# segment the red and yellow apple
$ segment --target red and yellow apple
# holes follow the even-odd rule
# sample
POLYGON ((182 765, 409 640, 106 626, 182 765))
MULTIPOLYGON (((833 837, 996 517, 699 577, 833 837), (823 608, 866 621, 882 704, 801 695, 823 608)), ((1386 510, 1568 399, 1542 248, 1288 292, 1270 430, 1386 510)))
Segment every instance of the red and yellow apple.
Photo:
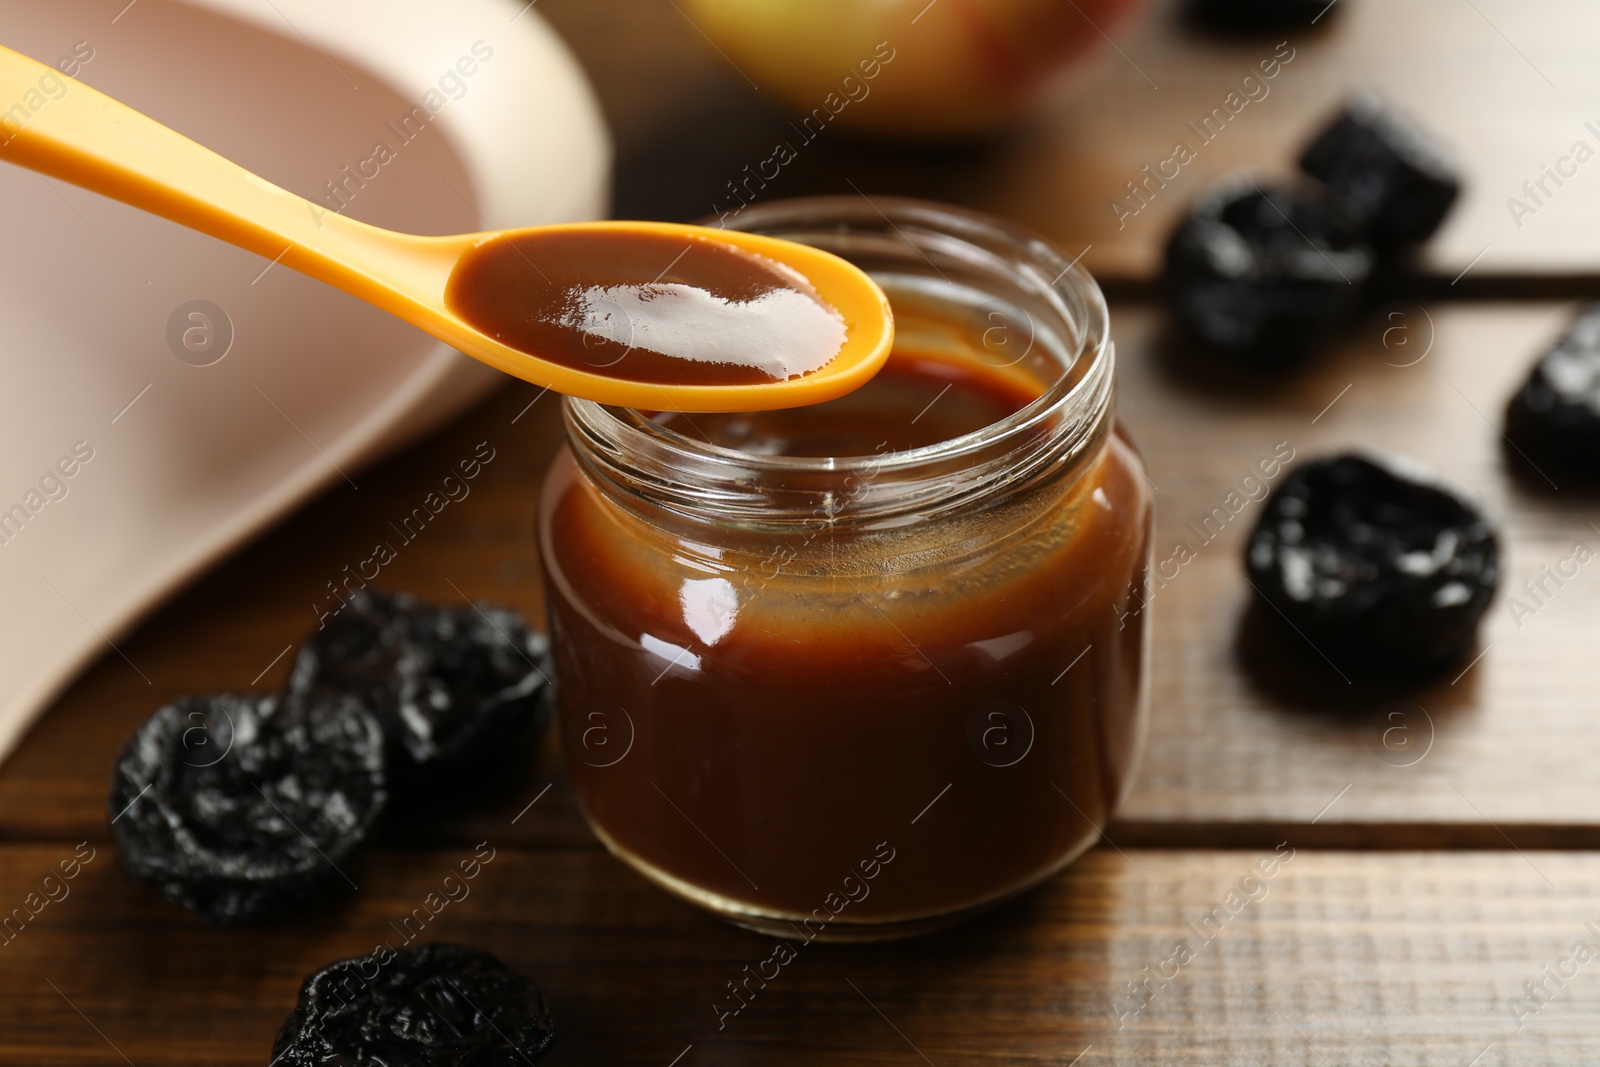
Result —
POLYGON ((826 106, 839 126, 861 133, 917 138, 973 134, 1004 124, 1022 110, 1050 74, 1105 40, 1141 4, 1139 0, 688 0, 686 11, 707 37, 761 90, 802 116, 826 106))

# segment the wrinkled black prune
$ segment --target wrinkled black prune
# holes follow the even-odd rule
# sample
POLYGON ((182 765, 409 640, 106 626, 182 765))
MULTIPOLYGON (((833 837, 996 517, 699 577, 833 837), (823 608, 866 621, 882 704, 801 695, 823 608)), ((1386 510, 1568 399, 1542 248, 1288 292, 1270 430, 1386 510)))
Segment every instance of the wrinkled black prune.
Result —
POLYGON ((1494 594, 1500 572, 1496 534, 1472 503, 1412 462, 1391 457, 1343 454, 1306 462, 1292 470, 1268 501, 1246 549, 1247 570, 1257 590, 1315 645, 1347 650, 1370 662, 1422 672, 1462 659, 1475 645, 1477 627, 1494 594))
POLYGON ((1550 466, 1588 481, 1600 481, 1600 304, 1591 304, 1583 312, 1564 335, 1535 365, 1528 378, 1509 402, 1506 415, 1506 432, 1512 443, 1536 464, 1550 466))
POLYGON ((546 718, 547 641, 512 610, 485 605, 445 606, 404 594, 392 595, 360 590, 301 647, 288 683, 293 692, 322 686, 356 695, 378 718, 389 741, 390 769, 398 797, 408 785, 434 785, 464 777, 475 777, 526 749, 526 740, 546 718))
POLYGON ((1181 323, 1198 340, 1255 368, 1282 372, 1293 369, 1338 336, 1358 316, 1374 258, 1339 209, 1309 189, 1268 187, 1246 178, 1224 182, 1200 197, 1167 246, 1165 284, 1168 297, 1181 323))
POLYGON ((1188 10, 1189 19, 1200 25, 1221 30, 1250 31, 1302 27, 1323 22, 1334 16, 1339 5, 1331 0, 1191 0, 1188 10))
POLYGON ((535 1063, 549 1048, 554 1038, 553 1024, 541 992, 532 982, 488 953, 456 945, 435 943, 336 962, 311 975, 303 984, 296 1007, 279 1032, 273 1048, 273 1063, 288 1067, 323 1067, 336 1064, 353 1067, 506 1067, 535 1063))
POLYGON ((1377 97, 1364 93, 1351 100, 1338 115, 1305 149, 1299 163, 1302 170, 1325 183, 1331 194, 1345 202, 1370 243, 1386 252, 1423 242, 1439 228, 1461 190, 1457 167, 1442 149, 1408 119, 1377 97))
POLYGON ((302 697, 211 696, 185 698, 159 709, 128 742, 115 767, 109 801, 113 835, 123 865, 135 879, 217 924, 236 924, 282 912, 343 883, 386 804, 383 737, 376 720, 353 699, 321 693, 302 697))

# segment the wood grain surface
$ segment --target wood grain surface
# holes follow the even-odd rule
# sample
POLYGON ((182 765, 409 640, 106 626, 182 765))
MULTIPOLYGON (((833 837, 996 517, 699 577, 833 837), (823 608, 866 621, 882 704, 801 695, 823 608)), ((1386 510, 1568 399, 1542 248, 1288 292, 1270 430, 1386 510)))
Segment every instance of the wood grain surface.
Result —
MULTIPOLYGON (((559 1032, 547 1065, 913 1064, 1429 1064, 1447 1067, 1591 1063, 1600 1031, 1599 963, 1572 959, 1577 942, 1600 951, 1600 856, 1592 853, 1323 853, 1299 850, 1093 852, 1042 890, 956 930, 905 942, 863 946, 807 945, 738 1011, 727 987, 773 954, 772 940, 725 925, 665 895, 601 853, 525 851, 489 841, 494 858, 426 924, 404 922, 471 848, 380 854, 352 873, 360 888, 319 912, 265 928, 219 931, 129 885, 105 848, 4 948, 0 1056, 14 1064, 262 1065, 305 974, 323 964, 416 937, 488 946, 547 990, 559 1032), (1524 982, 1546 983, 1543 1001, 1528 1001, 1524 982)), ((14 846, 0 875, 0 899, 19 902, 72 847, 14 846)))
MULTIPOLYGON (((1529 294, 1600 295, 1600 251, 1586 173, 1518 231, 1503 201, 1600 114, 1600 12, 1578 0, 1341 0, 1320 31, 1295 37, 1296 58, 1261 100, 1121 232, 1105 202, 1264 46, 1199 38, 1176 23, 1171 2, 1052 93, 1019 129, 986 145, 909 152, 842 138, 819 141, 771 189, 775 197, 860 188, 954 200, 1032 225, 1085 258, 1113 289, 1122 418, 1144 451, 1157 492, 1157 561, 1186 543, 1193 558, 1166 569, 1153 599, 1150 735, 1138 783, 1101 846, 1038 891, 952 932, 881 946, 809 946, 720 1031, 714 1007, 772 945, 664 895, 604 853, 582 822, 552 743, 521 779, 457 812, 425 811, 396 825, 343 898, 259 929, 215 931, 125 878, 108 843, 105 792, 116 751, 153 708, 183 693, 277 686, 335 583, 481 443, 495 451, 465 499, 449 505, 383 569, 382 585, 440 599, 490 598, 542 617, 534 518, 540 478, 561 437, 557 398, 516 383, 421 444, 340 484, 156 611, 67 692, 0 771, 0 910, 37 909, 22 927, 0 928, 0 1064, 262 1064, 304 974, 329 961, 402 941, 406 918, 479 841, 497 851, 467 898, 440 911, 421 935, 491 948, 548 991, 561 1033, 549 1064, 1437 1064, 1451 1067, 1592 1062, 1600 1033, 1600 817, 1600 728, 1592 665, 1600 640, 1600 562, 1533 604, 1520 587, 1583 542, 1600 548, 1600 500, 1522 466, 1497 431, 1505 399, 1574 308, 1529 294), (1162 240, 1184 202, 1210 177, 1243 162, 1280 170, 1306 131, 1353 85, 1385 86, 1461 150, 1473 185, 1407 298, 1378 308, 1345 343, 1296 380, 1269 387, 1206 366, 1175 341, 1148 298, 1162 240), (1310 645, 1251 603, 1239 555, 1260 503, 1224 504, 1257 459, 1283 446, 1302 458, 1356 445, 1401 450, 1467 485, 1501 529, 1505 572, 1477 660, 1426 685, 1380 683, 1310 645), (61 898, 39 908, 45 877, 79 849, 95 851, 61 898)), ((652 0, 539 0, 593 76, 618 138, 618 213, 693 218, 786 120, 709 49, 675 3, 652 0)))
POLYGON ((1566 564, 1576 575, 1531 596, 1523 587, 1583 545, 1600 550, 1600 498, 1525 470, 1498 429, 1505 402, 1519 385, 1533 356, 1563 330, 1570 313, 1566 307, 1475 304, 1381 309, 1347 348, 1290 385, 1266 391, 1170 369, 1156 316, 1118 315, 1121 411, 1149 459, 1158 505, 1158 572, 1173 574, 1156 593, 1151 742, 1136 794, 1122 810, 1133 841, 1159 824, 1195 822, 1317 823, 1322 840, 1379 844, 1426 823, 1440 829, 1433 843, 1464 842, 1503 848, 1503 832, 1522 845, 1589 839, 1600 799, 1600 765, 1581 754, 1600 740, 1593 685, 1593 651, 1600 646, 1600 566, 1566 564), (1249 502, 1223 526, 1213 514, 1256 461, 1286 441, 1300 459, 1358 446, 1392 450, 1424 461, 1471 492, 1502 531, 1502 593, 1485 619, 1478 658, 1421 685, 1378 684, 1336 654, 1325 655, 1255 602, 1243 577, 1242 554, 1259 505, 1249 502), (1182 543, 1195 557, 1180 566, 1182 543))
MULTIPOLYGON (((1270 389, 1204 371, 1171 342, 1157 310, 1116 305, 1121 416, 1145 454, 1157 492, 1157 561, 1162 583, 1151 599, 1154 645, 1149 739, 1141 773, 1111 835, 1120 844, 1183 844, 1196 824, 1222 834, 1224 843, 1262 844, 1322 814, 1311 831, 1320 844, 1379 847, 1600 845, 1600 726, 1591 679, 1593 649, 1600 648, 1600 561, 1589 563, 1538 606, 1520 586, 1585 543, 1600 550, 1600 499, 1519 469, 1497 429, 1501 408, 1535 354, 1561 331, 1571 311, 1566 305, 1470 303, 1380 309, 1350 343, 1296 381, 1270 389), (1484 625, 1482 658, 1423 685, 1382 684, 1323 654, 1252 605, 1240 558, 1258 503, 1229 515, 1223 504, 1259 459, 1285 444, 1301 459, 1349 447, 1379 447, 1417 457, 1470 489, 1502 531, 1503 588, 1484 625), (1177 566, 1180 542, 1194 558, 1177 566)), ((335 580, 438 482, 451 465, 486 440, 496 453, 463 501, 451 505, 384 570, 382 585, 442 599, 493 598, 541 617, 534 516, 539 480, 560 435, 557 402, 517 384, 427 442, 333 490, 180 596, 105 658, 57 704, 0 772, 0 835, 17 839, 102 838, 109 767, 126 736, 159 704, 187 692, 264 689, 280 682, 335 580)), ((583 839, 577 819, 532 818, 516 832, 534 841, 583 839)), ((471 834, 442 821, 408 831, 420 842, 471 834)))
MULTIPOLYGON (((1422 258, 1421 269, 1448 280, 1470 266, 1470 283, 1520 277, 1599 280, 1600 166, 1561 165, 1576 175, 1530 200, 1521 183, 1538 180, 1581 140, 1600 153, 1600 136, 1584 125, 1600 119, 1600 10, 1586 0, 1339 0, 1314 28, 1268 36, 1229 38, 1196 32, 1183 22, 1179 0, 1154 0, 1146 18, 1055 84, 1028 118, 987 144, 898 152, 876 140, 820 137, 783 170, 763 196, 864 192, 927 196, 988 210, 1036 229, 1076 252, 1089 245, 1084 263, 1107 281, 1147 281, 1159 271, 1161 247, 1191 199, 1214 177, 1245 166, 1266 174, 1288 173, 1300 148, 1353 90, 1372 89, 1388 95, 1459 157, 1467 187, 1454 213, 1422 258), (1213 140, 1203 144, 1187 126, 1210 112, 1285 40, 1295 57, 1213 140), (1181 141, 1189 142, 1197 157, 1129 219, 1110 207, 1181 141), (1515 218, 1507 202, 1514 196, 1535 210, 1515 218)), ((726 182, 792 135, 785 113, 710 48, 681 5, 633 0, 543 0, 539 8, 568 38, 593 75, 620 142, 617 209, 622 216, 688 219, 708 214, 726 182)), ((908 26, 892 42, 897 49, 919 46, 908 3, 908 26)))

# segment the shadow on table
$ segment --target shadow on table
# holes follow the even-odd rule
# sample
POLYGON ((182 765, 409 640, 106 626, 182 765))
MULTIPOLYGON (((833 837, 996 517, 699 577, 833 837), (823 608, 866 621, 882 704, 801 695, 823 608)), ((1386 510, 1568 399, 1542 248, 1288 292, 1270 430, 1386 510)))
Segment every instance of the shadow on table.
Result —
POLYGON ((1252 688, 1271 706, 1365 728, 1376 726, 1381 739, 1396 715, 1403 716, 1412 708, 1427 708, 1426 715, 1434 722, 1476 702, 1477 677, 1466 661, 1425 677, 1400 676, 1359 665, 1347 651, 1316 646, 1259 596, 1251 596, 1239 619, 1232 651, 1236 666, 1252 688))
POLYGON ((777 940, 730 926, 641 884, 637 891, 671 910, 670 919, 624 933, 614 927, 561 932, 596 960, 605 959, 612 979, 595 988, 595 963, 580 966, 591 987, 559 999, 565 1033, 547 1064, 667 1064, 692 1045, 682 1064, 918 1063, 923 1052, 935 1063, 950 1062, 955 1050, 985 1044, 1037 1047, 1041 1030, 1097 1028, 1113 983, 1107 945, 1101 937, 1051 939, 1052 968, 1062 982, 1021 988, 1004 977, 1015 961, 1039 954, 1041 930, 1059 929, 1067 920, 1109 930, 1113 917, 1091 914, 1114 899, 1097 886, 1081 886, 1070 871, 1042 887, 956 928, 912 939, 862 944, 789 943, 796 956, 763 985, 752 981, 753 994, 737 1013, 719 1014, 738 1003, 730 990, 771 955, 777 940), (663 994, 638 1018, 645 986, 664 985, 663 994))
POLYGON ((1559 503, 1569 505, 1600 500, 1600 477, 1584 474, 1546 458, 1536 460, 1502 433, 1500 441, 1503 466, 1518 494, 1533 502, 1546 506, 1559 503))
POLYGON ((1249 366, 1225 353, 1208 348, 1185 333, 1168 312, 1164 312, 1151 346, 1156 365, 1169 380, 1187 392, 1214 402, 1244 400, 1265 405, 1282 401, 1293 394, 1303 383, 1304 374, 1271 371, 1249 366))

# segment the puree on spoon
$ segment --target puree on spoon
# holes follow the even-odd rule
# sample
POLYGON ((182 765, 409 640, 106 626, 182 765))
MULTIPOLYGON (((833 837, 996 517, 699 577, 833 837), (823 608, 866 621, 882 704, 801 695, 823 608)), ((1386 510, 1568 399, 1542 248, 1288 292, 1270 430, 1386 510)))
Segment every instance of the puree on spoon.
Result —
POLYGON ((818 371, 837 356, 847 336, 844 319, 798 271, 760 254, 703 238, 618 230, 608 233, 535 230, 490 240, 465 254, 452 274, 446 294, 447 305, 467 323, 504 344, 572 368, 633 381, 676 384, 737 385, 782 381, 818 371))

